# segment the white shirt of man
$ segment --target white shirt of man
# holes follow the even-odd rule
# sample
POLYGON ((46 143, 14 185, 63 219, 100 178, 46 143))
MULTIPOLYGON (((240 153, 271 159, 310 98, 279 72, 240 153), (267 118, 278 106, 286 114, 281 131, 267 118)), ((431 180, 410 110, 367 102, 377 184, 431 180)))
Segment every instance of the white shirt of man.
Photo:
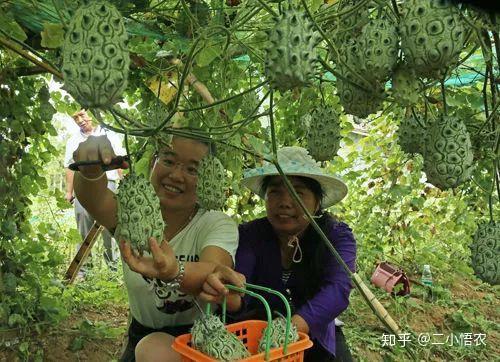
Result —
MULTIPOLYGON (((99 126, 96 126, 91 134, 86 134, 80 131, 73 134, 67 142, 66 146, 64 162, 64 167, 68 168, 70 164, 74 162, 73 157, 73 153, 78 148, 79 144, 85 141, 90 135, 95 136, 99 136, 106 135, 110 142, 116 155, 124 155, 126 152, 122 145, 122 141, 118 134, 108 130, 106 130, 99 126)), ((110 180, 119 180, 119 175, 117 170, 106 171, 107 179, 110 180)))

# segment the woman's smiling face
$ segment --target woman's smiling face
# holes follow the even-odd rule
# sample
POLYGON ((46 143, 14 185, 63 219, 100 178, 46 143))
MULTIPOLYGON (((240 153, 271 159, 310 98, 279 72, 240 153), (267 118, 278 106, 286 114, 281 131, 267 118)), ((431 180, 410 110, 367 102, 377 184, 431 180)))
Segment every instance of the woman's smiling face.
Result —
MULTIPOLYGON (((280 176, 272 176, 266 188, 265 199, 267 217, 274 229, 279 234, 292 235, 296 235, 305 230, 310 222, 304 217, 304 213, 299 204, 294 201, 280 176)), ((288 176, 295 190, 310 213, 314 214, 319 207, 320 202, 313 192, 304 182, 300 177, 288 176)))
POLYGON ((208 152, 208 146, 198 141, 186 138, 178 137, 173 137, 171 146, 163 148, 159 153, 158 158, 153 168, 151 176, 151 182, 159 198, 162 208, 171 211, 192 209, 195 205, 197 201, 196 189, 198 178, 197 174, 199 165, 202 159, 208 152))

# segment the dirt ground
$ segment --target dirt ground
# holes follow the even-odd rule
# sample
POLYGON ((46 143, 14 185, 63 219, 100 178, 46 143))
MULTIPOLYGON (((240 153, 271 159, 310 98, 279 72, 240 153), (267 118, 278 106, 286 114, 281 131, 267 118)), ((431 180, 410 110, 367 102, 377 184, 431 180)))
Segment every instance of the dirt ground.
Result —
MULTIPOLYGON (((29 360, 37 360, 36 355, 43 351, 43 361, 53 362, 74 361, 90 361, 94 362, 111 361, 116 361, 120 356, 128 319, 128 310, 122 306, 109 305, 99 309, 83 309, 72 315, 60 325, 46 329, 39 334, 32 336, 30 349, 32 358, 28 357, 29 360), (98 333, 94 334, 82 332, 82 322, 88 326, 105 324, 106 328, 110 328, 114 330, 122 330, 119 336, 113 336, 109 338, 102 338, 98 333), (79 336, 82 342, 75 341, 79 336)), ((20 361, 16 351, 0 347, 0 362, 20 361)))

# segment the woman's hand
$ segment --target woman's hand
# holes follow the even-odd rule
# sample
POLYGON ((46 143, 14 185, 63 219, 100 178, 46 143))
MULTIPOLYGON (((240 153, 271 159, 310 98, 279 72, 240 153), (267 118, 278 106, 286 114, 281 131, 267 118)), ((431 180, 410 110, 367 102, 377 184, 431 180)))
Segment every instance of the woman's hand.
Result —
POLYGON ((294 314, 291 319, 292 324, 294 324, 297 328, 298 331, 301 332, 308 334, 309 332, 309 326, 307 322, 298 314, 294 314))
POLYGON ((246 280, 245 276, 224 265, 218 265, 211 274, 208 275, 202 287, 202 292, 198 295, 205 301, 210 302, 221 303, 225 295, 227 298, 227 306, 229 311, 233 312, 239 310, 241 306, 241 293, 232 291, 226 288, 224 284, 231 284, 240 288, 244 288, 246 280))
POLYGON ((165 239, 159 246, 155 238, 149 238, 152 257, 146 256, 141 256, 134 252, 128 243, 123 240, 120 241, 120 249, 123 259, 127 263, 131 270, 150 278, 157 278, 167 282, 174 279, 178 272, 178 263, 175 257, 175 253, 169 244, 165 239))
MULTIPOLYGON (((78 147, 73 154, 73 158, 74 162, 83 161, 102 161, 105 165, 109 165, 112 159, 116 156, 110 141, 105 135, 101 136, 89 136, 84 142, 80 143, 78 147)), ((102 175, 103 171, 101 165, 90 165, 86 166, 79 166, 79 170, 83 176, 91 179, 102 175)), ((125 161, 123 165, 114 167, 128 168, 128 165, 125 161)))

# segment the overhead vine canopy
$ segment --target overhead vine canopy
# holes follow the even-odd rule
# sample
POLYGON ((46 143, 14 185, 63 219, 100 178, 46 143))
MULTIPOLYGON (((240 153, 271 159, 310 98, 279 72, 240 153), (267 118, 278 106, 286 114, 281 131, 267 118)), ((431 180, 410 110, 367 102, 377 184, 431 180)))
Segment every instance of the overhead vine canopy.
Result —
MULTIPOLYGON (((281 143, 289 143, 290 139, 276 137, 273 119, 292 124, 297 132, 291 139, 302 140, 318 156, 317 145, 339 137, 328 132, 318 133, 313 126, 308 138, 304 138, 303 127, 315 122, 306 116, 317 106, 323 107, 332 114, 321 121, 327 126, 335 122, 334 109, 353 116, 364 118, 384 112, 397 112, 403 120, 403 126, 416 131, 399 133, 402 147, 418 134, 417 144, 425 160, 428 181, 443 189, 457 187, 470 179, 474 149, 491 150, 475 158, 498 153, 498 20, 494 15, 446 1, 326 1, 287 0, 269 2, 259 0, 227 1, 183 0, 179 1, 104 2, 100 1, 64 2, 13 1, 3 6, 2 44, 64 81, 65 87, 81 106, 92 109, 96 117, 107 127, 130 136, 161 138, 166 134, 185 132, 172 127, 193 126, 208 129, 211 138, 258 156, 281 143), (447 85, 467 84, 471 79, 484 82, 483 93, 484 113, 474 121, 456 116, 446 103, 447 85), (136 103, 137 114, 124 112, 116 103, 122 99, 136 103)), ((321 161, 333 158, 337 151, 332 147, 332 153, 319 156, 321 161)))
MULTIPOLYGON (((320 0, 175 0, 87 2, 19 0, 0 4, 0 55, 1 119, 12 123, 18 115, 10 109, 16 96, 15 81, 27 75, 48 73, 62 83, 80 106, 89 108, 103 126, 126 135, 137 169, 141 168, 140 156, 172 134, 188 134, 218 142, 222 163, 237 179, 242 168, 266 158, 271 161, 278 146, 302 144, 319 161, 333 160, 341 143, 340 136, 347 117, 368 126, 371 120, 390 113, 399 125, 399 143, 406 153, 423 155, 426 181, 441 189, 466 189, 473 178, 488 179, 487 197, 493 224, 493 205, 500 197, 499 55, 500 47, 498 16, 442 0, 359 0, 324 1, 320 0), (480 100, 476 113, 466 108, 473 100, 463 96, 461 104, 449 103, 449 94, 456 95, 463 86, 473 87, 480 100), (134 107, 125 109, 119 103, 121 99, 134 107)), ((477 274, 498 281, 498 241, 478 246, 484 240, 495 240, 482 234, 498 230, 493 227, 482 229, 474 247, 477 274)), ((49 104, 49 97, 43 92, 38 95, 44 104, 49 104)))

